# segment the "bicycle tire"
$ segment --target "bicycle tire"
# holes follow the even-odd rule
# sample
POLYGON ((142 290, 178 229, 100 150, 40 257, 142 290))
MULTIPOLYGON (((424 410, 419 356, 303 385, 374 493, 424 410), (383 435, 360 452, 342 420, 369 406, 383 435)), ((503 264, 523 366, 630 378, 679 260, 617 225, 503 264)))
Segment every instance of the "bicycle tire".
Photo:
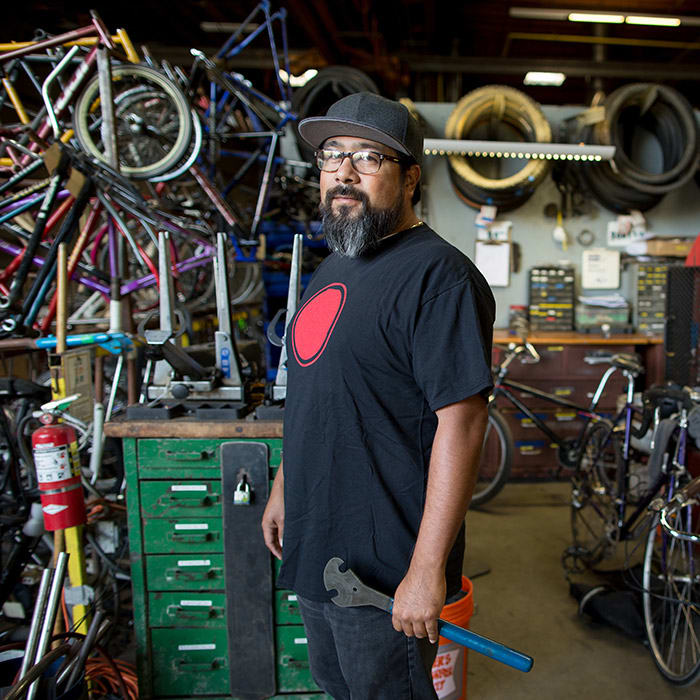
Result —
POLYGON ((513 457, 513 437, 505 418, 495 406, 489 405, 488 422, 482 448, 479 469, 479 473, 471 501, 471 507, 478 507, 494 498, 503 488, 511 473, 513 457))
MULTIPOLYGON (((137 179, 146 179, 163 174, 177 165, 189 148, 193 129, 190 105, 182 92, 172 81, 155 69, 141 65, 119 65, 112 67, 113 89, 118 88, 114 95, 116 127, 120 144, 120 170, 122 174, 137 179), (142 164, 137 164, 136 159, 149 157, 149 161, 142 164)), ((103 162, 107 162, 99 132, 99 87, 98 76, 94 76, 87 84, 75 103, 74 120, 73 124, 76 137, 82 149, 91 156, 103 162)))
MULTIPOLYGON (((675 686, 689 686, 700 678, 700 577, 700 545, 673 538, 660 524, 659 515, 655 515, 648 535, 644 554, 643 573, 643 608, 646 632, 650 651, 657 669, 667 682, 675 686)), ((679 529, 692 529, 688 523, 697 523, 700 506, 696 504, 682 509, 676 516, 684 519, 679 529)))
POLYGON ((580 460, 573 477, 571 521, 572 535, 576 556, 589 568, 608 556, 613 548, 613 530, 616 519, 613 490, 615 482, 610 476, 619 468, 622 458, 621 446, 609 423, 601 421, 590 425, 582 443, 580 460))

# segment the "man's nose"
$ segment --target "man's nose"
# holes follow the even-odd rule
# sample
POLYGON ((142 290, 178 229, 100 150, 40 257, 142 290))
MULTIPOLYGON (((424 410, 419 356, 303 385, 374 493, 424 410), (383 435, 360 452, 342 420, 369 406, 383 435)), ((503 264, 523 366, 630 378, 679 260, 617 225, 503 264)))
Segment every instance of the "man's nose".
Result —
POLYGON ((352 164, 350 156, 346 156, 342 161, 339 168, 336 172, 336 181, 345 183, 350 182, 359 182, 359 177, 352 164))

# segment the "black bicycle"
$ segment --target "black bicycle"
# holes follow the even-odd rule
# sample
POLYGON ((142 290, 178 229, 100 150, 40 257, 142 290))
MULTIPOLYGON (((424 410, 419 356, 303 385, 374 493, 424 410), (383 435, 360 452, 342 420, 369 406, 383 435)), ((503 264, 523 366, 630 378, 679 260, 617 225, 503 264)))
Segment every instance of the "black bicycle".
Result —
POLYGON ((583 359, 589 364, 609 364, 602 376, 589 406, 584 407, 565 398, 513 380, 507 377, 509 367, 516 358, 525 363, 536 363, 540 361, 540 355, 532 344, 526 340, 521 343, 510 343, 500 364, 494 368, 494 388, 490 397, 488 423, 484 439, 477 483, 472 500, 472 506, 479 506, 489 501, 501 491, 510 476, 515 448, 513 436, 505 418, 498 408, 496 401, 500 399, 507 400, 531 421, 556 446, 560 469, 574 470, 586 445, 596 441, 603 426, 618 425, 629 416, 630 431, 634 431, 630 418, 638 409, 632 403, 635 380, 644 370, 638 357, 630 354, 595 351, 583 359), (550 428, 541 417, 523 402, 515 392, 529 395, 574 412, 585 421, 576 437, 559 434, 550 428), (627 381, 627 401, 620 413, 613 421, 595 410, 610 378, 615 372, 622 372, 627 381))

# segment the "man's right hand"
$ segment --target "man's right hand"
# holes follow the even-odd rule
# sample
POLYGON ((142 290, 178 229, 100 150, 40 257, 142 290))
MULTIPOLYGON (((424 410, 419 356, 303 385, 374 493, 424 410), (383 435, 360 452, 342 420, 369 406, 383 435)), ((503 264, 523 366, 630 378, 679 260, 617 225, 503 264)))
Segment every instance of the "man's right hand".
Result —
POLYGON ((265 544, 275 557, 282 560, 282 548, 284 528, 284 478, 282 465, 280 465, 272 487, 270 493, 266 507, 263 514, 261 523, 265 544))

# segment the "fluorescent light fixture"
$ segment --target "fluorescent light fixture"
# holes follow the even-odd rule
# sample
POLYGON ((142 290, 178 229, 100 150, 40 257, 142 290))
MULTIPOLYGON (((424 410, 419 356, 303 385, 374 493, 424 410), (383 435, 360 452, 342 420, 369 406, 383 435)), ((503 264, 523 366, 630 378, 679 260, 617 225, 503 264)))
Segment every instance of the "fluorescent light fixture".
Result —
POLYGON ((535 85, 558 86, 562 85, 566 77, 565 73, 554 72, 530 71, 525 75, 524 82, 525 85, 535 85))
MULTIPOLYGON (((202 21, 200 24, 200 28, 203 32, 212 33, 222 33, 231 34, 241 29, 242 25, 241 23, 224 22, 202 21)), ((256 30, 260 26, 255 23, 251 23, 245 26, 245 33, 250 33, 256 30)))
POLYGON ((621 24, 625 22, 625 14, 603 13, 579 12, 571 12, 568 16, 568 21, 582 22, 605 23, 621 24))
POLYGON ((568 144, 529 142, 510 142, 444 139, 425 138, 424 143, 424 151, 425 155, 442 156, 472 156, 506 158, 554 160, 587 161, 597 162, 611 160, 615 155, 615 146, 597 145, 568 144))
POLYGON ((318 69, 307 69, 302 75, 298 76, 291 74, 288 75, 285 70, 281 69, 279 71, 279 75, 282 81, 288 84, 292 87, 302 87, 318 74, 318 69))
POLYGON ((675 27, 681 25, 681 19, 677 17, 644 16, 628 15, 625 19, 626 23, 637 25, 662 26, 675 27))

